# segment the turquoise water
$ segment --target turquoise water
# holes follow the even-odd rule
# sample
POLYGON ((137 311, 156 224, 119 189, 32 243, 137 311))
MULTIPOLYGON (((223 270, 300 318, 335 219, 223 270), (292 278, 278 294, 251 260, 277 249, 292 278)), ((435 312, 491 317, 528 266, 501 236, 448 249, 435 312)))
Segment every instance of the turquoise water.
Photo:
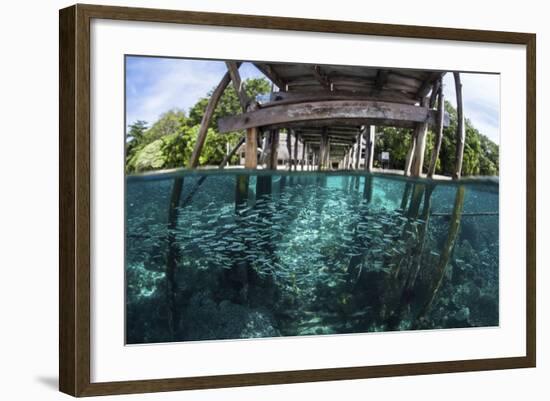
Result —
POLYGON ((498 293, 498 181, 489 179, 454 182, 433 182, 350 172, 328 173, 276 173, 216 170, 126 177, 126 339, 129 344, 158 342, 355 333, 382 331, 495 326, 499 324, 498 293), (175 182, 181 183, 181 191, 174 191, 175 182))

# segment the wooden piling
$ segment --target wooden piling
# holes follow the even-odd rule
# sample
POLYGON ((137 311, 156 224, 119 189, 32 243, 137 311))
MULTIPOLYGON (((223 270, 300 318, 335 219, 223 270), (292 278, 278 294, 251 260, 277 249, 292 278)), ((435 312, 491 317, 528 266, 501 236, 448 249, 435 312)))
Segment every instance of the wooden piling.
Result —
POLYGON ((298 143, 299 143, 298 139, 298 135, 292 129, 292 131, 294 134, 294 148, 293 165, 294 171, 297 171, 298 167, 298 143))
POLYGON ((463 157, 465 142, 465 127, 463 105, 462 89, 462 85, 459 72, 453 72, 454 77, 456 94, 457 108, 457 120, 456 141, 455 164, 455 170, 453 174, 453 179, 459 179, 461 175, 463 161, 463 157))
POLYGON ((286 144, 288 156, 287 159, 287 169, 289 172, 292 168, 292 152, 291 133, 290 129, 287 129, 286 138, 286 144))
POLYGON ((447 239, 442 250, 436 270, 437 278, 436 283, 428 300, 418 316, 417 321, 421 320, 429 311, 434 301, 445 276, 446 269, 455 245, 460 225, 465 195, 465 187, 461 184, 457 189, 447 239))
MULTIPOLYGON (((426 123, 417 123, 415 136, 416 140, 415 147, 413 154, 414 154, 411 167, 410 175, 416 177, 420 177, 422 174, 427 136, 428 124, 426 123)), ((429 100, 427 97, 422 100, 422 106, 427 107, 429 100)))
POLYGON ((278 166, 278 153, 279 139, 280 135, 278 129, 270 130, 270 143, 269 141, 270 148, 269 155, 269 159, 267 167, 269 169, 276 170, 278 166))
POLYGON ((250 128, 246 130, 245 151, 245 168, 250 169, 257 169, 257 128, 250 128))
POLYGON ((444 113, 445 115, 444 106, 444 99, 443 86, 440 81, 437 98, 438 106, 436 141, 432 152, 430 164, 428 171, 428 178, 432 178, 435 173, 437 163, 442 142, 443 137, 444 113))
POLYGON ((404 169, 404 175, 408 177, 411 173, 411 168, 416 145, 416 130, 413 130, 411 134, 411 144, 408 151, 406 158, 404 169))
POLYGON ((356 137, 356 144, 357 152, 355 160, 355 168, 356 170, 359 169, 360 161, 361 157, 362 145, 362 133, 360 132, 356 137))
POLYGON ((374 153, 375 137, 375 133, 376 127, 373 125, 368 125, 365 133, 366 145, 365 154, 364 169, 371 172, 373 168, 374 153))

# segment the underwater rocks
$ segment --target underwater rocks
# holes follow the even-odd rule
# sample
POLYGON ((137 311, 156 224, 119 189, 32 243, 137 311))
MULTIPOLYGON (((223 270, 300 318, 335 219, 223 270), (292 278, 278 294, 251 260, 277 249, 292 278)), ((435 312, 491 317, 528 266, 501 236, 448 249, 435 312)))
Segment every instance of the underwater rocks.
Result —
POLYGON ((254 309, 225 300, 217 304, 209 291, 202 291, 193 295, 184 313, 183 324, 183 337, 188 340, 236 339, 280 336, 279 331, 275 328, 273 318, 268 310, 260 308, 254 309))

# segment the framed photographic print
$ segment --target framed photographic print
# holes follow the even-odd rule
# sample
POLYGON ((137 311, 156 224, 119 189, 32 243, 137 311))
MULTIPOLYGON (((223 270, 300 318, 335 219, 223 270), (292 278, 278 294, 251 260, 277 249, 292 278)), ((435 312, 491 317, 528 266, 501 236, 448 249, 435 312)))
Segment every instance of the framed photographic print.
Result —
POLYGON ((516 368, 535 366, 535 38, 534 34, 84 5, 76 5, 60 11, 60 391, 76 396, 84 396, 516 368))

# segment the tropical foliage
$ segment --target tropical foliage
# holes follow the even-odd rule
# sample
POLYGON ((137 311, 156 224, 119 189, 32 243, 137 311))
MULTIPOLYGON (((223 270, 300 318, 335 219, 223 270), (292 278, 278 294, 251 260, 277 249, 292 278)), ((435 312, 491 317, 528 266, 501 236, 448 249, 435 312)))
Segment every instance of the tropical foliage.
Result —
MULTIPOLYGON (((462 176, 483 175, 488 176, 499 175, 499 147, 487 137, 479 132, 472 124, 470 120, 465 119, 465 143, 462 172, 462 176)), ((412 130, 400 128, 385 127, 377 129, 377 137, 375 145, 375 153, 385 151, 390 152, 392 167, 398 169, 404 169, 406 156, 412 140, 412 130)), ((452 175, 455 164, 457 112, 450 103, 446 102, 445 107, 450 119, 450 125, 444 129, 443 139, 436 168, 436 174, 445 175, 452 175)), ((426 144, 426 151, 424 161, 424 172, 428 169, 435 143, 435 133, 429 129, 426 144)))
MULTIPOLYGON (((212 91, 190 108, 188 115, 183 110, 171 110, 164 113, 149 129, 144 121, 137 121, 131 124, 126 135, 126 172, 131 173, 187 166, 196 140, 202 118, 212 91)), ((208 131, 206 140, 199 161, 200 166, 210 164, 215 165, 221 163, 226 153, 227 147, 233 147, 238 141, 241 133, 219 134, 217 127, 218 119, 225 116, 236 114, 242 111, 236 92, 232 86, 228 86, 219 101, 213 116, 212 126, 208 131)), ((244 83, 247 94, 252 98, 270 92, 271 84, 265 79, 248 79, 244 83)))

